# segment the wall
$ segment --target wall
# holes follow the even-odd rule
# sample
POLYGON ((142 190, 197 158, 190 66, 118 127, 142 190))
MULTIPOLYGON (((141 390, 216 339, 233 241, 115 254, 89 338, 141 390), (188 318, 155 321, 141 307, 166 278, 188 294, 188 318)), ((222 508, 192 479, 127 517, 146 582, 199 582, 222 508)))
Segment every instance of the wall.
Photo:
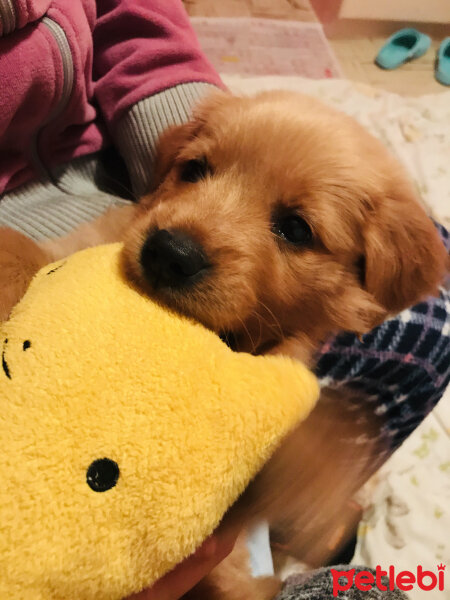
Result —
POLYGON ((423 22, 445 24, 450 24, 450 0, 338 0, 310 0, 322 23, 330 23, 338 19, 354 19, 423 22))

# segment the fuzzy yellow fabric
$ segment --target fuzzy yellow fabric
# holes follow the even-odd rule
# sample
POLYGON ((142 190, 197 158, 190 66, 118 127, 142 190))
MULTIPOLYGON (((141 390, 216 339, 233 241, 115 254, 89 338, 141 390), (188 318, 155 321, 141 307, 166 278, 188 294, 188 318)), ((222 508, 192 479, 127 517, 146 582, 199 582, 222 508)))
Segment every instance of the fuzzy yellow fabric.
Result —
POLYGON ((319 390, 315 379, 305 367, 283 358, 255 357, 231 352, 213 333, 154 304, 127 284, 120 272, 120 244, 85 250, 60 263, 44 268, 34 279, 27 294, 8 321, 0 326, 0 375, 0 600, 118 600, 151 584, 196 549, 212 531, 285 434, 312 409, 319 390))

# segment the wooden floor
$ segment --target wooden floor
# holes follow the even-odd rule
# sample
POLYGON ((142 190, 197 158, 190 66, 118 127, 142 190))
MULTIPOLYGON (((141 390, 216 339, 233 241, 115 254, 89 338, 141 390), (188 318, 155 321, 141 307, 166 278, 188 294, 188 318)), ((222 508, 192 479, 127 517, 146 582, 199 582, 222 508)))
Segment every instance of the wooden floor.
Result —
MULTIPOLYGON (((387 38, 374 31, 371 35, 370 29, 362 34, 358 34, 333 37, 329 40, 341 66, 344 75, 350 79, 404 95, 414 96, 441 92, 450 89, 437 83, 434 78, 434 61, 439 43, 439 39, 434 39, 432 47, 425 56, 393 71, 383 71, 374 64, 374 59, 379 49, 387 38)), ((316 17, 307 0, 183 0, 187 10, 191 16, 228 17, 252 17, 295 20, 314 22, 316 17)))
POLYGON ((370 84, 370 85, 403 95, 416 96, 442 92, 450 88, 439 84, 434 77, 434 62, 439 45, 439 41, 433 39, 432 46, 426 55, 393 71, 386 71, 379 68, 374 64, 374 58, 387 38, 375 36, 357 39, 332 39, 330 42, 346 77, 350 79, 370 84))

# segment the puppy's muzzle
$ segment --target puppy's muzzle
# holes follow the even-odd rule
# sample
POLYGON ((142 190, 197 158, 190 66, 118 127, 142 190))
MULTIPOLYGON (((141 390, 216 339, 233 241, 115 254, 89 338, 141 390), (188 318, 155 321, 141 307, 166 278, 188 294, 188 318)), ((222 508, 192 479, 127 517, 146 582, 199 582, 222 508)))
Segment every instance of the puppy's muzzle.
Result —
POLYGON ((198 281, 210 267, 204 250, 194 239, 185 233, 178 230, 169 230, 162 229, 150 232, 142 248, 140 260, 144 274, 149 283, 156 287, 164 286, 176 289, 192 285, 198 281))

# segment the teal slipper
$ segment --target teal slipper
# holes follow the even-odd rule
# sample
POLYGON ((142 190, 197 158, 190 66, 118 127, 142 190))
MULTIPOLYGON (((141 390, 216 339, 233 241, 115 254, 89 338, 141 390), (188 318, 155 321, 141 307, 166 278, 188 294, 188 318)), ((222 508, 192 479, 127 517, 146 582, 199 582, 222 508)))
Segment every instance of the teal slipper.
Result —
POLYGON ((380 67, 386 69, 395 69, 406 62, 424 55, 429 48, 431 43, 430 37, 413 28, 406 28, 398 31, 390 37, 380 50, 375 60, 376 64, 380 67))
POLYGON ((439 48, 437 55, 435 74, 436 79, 441 83, 448 86, 450 85, 450 37, 446 37, 442 42, 439 48))

